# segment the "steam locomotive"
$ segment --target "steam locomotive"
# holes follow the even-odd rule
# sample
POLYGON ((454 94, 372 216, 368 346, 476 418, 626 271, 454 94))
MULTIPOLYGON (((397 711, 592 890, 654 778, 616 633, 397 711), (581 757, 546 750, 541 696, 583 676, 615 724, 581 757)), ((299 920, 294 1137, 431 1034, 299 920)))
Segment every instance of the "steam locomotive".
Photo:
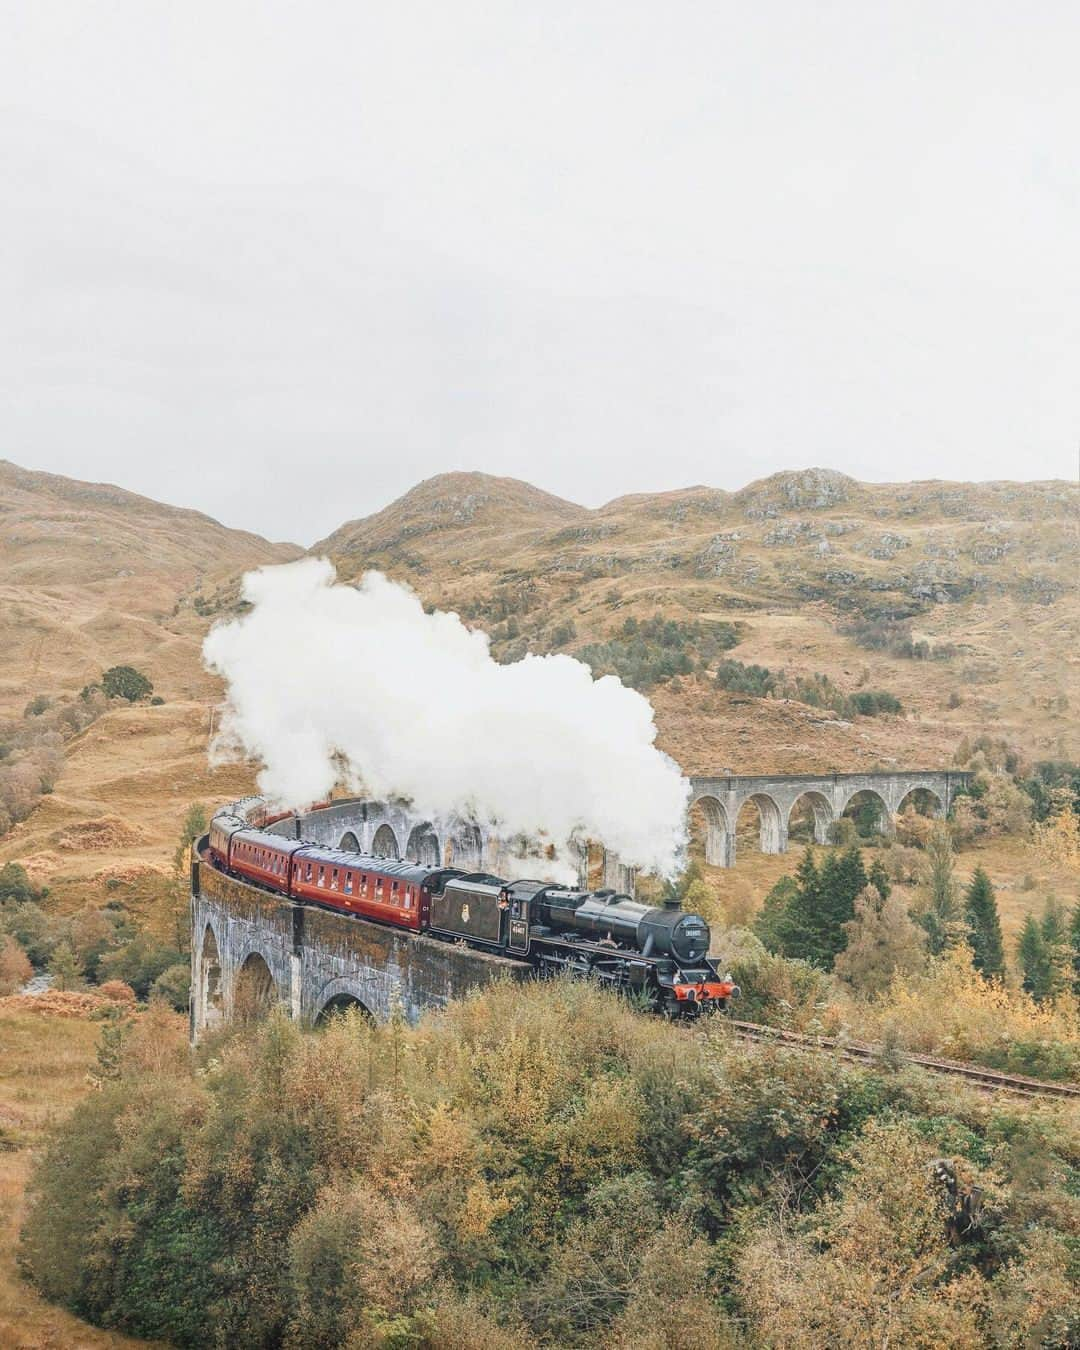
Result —
POLYGON ((208 861, 226 873, 296 900, 450 942, 459 942, 497 956, 531 964, 540 977, 561 974, 590 979, 638 999, 653 1010, 673 1018, 695 1018, 703 1012, 725 1008, 739 990, 708 956, 711 929, 701 916, 684 913, 676 900, 654 908, 611 890, 585 891, 534 880, 510 881, 491 875, 331 848, 271 832, 267 827, 281 817, 268 817, 262 800, 254 797, 222 809, 211 821, 207 844, 208 861))

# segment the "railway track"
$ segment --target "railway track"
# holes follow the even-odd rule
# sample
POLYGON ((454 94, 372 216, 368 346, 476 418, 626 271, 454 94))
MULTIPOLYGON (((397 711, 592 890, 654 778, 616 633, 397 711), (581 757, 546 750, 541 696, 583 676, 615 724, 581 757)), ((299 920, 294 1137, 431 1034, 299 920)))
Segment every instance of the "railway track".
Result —
MULTIPOLYGON (((1080 1100, 1080 1086, 1062 1082, 1051 1082, 1003 1072, 962 1062, 911 1052, 899 1052, 903 1062, 940 1074, 962 1079, 983 1091, 1004 1092, 1026 1097, 1080 1100)), ((731 1019, 726 1023, 740 1039, 784 1045, 815 1052, 830 1052, 854 1060, 875 1062, 881 1059, 882 1048, 857 1042, 842 1041, 835 1038, 810 1036, 769 1026, 731 1019)))

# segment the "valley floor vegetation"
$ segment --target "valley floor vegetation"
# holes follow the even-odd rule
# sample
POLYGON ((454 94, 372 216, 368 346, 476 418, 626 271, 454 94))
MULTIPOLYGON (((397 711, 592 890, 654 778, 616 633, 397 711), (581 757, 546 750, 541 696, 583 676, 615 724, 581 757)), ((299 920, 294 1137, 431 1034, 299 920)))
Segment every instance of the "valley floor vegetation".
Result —
POLYGON ((34 887, 21 864, 9 863, 0 868, 0 996, 16 993, 34 973, 48 974, 51 987, 63 992, 98 988, 119 983, 129 986, 138 1000, 158 998, 181 1012, 187 1009, 190 978, 190 917, 187 855, 192 841, 207 828, 205 811, 197 804, 189 808, 180 830, 170 876, 142 879, 157 922, 150 926, 129 907, 126 887, 117 879, 106 880, 104 902, 89 903, 71 914, 58 913, 45 903, 49 891, 34 887))
POLYGON ((377 1026, 351 1013, 312 1033, 279 1016, 220 1035, 190 1054, 183 1021, 160 1006, 129 1020, 102 1054, 97 1087, 56 1130, 35 1172, 20 1250, 22 1270, 44 1295, 100 1325, 182 1346, 488 1348, 602 1345, 632 1350, 715 1350, 737 1346, 1069 1346, 1080 1333, 1080 1127, 1073 1107, 985 1098, 888 1065, 866 1067, 732 1040, 721 1018, 706 1032, 674 1027, 581 984, 495 986, 411 1027, 399 1022, 377 1026))

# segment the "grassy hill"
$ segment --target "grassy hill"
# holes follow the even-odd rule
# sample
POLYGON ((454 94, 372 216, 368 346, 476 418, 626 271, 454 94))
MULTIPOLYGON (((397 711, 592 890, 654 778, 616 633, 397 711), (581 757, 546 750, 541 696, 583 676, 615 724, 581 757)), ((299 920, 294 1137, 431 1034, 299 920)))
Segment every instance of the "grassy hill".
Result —
POLYGON ((774 475, 733 494, 706 488, 620 498, 597 510, 581 508, 512 480, 459 472, 428 480, 376 515, 344 525, 311 551, 327 553, 349 580, 373 565, 410 582, 427 602, 455 609, 493 634, 495 652, 507 660, 527 649, 579 651, 620 640, 628 618, 640 623, 658 614, 681 625, 735 632, 739 641, 724 657, 794 675, 825 675, 843 695, 878 688, 895 694, 905 711, 898 717, 850 719, 799 700, 751 698, 716 687, 715 660, 694 660, 692 673, 652 687, 664 744, 689 771, 844 770, 876 763, 946 764, 961 736, 993 729, 1037 758, 1075 754, 1075 720, 1068 711, 1077 694, 1077 491, 1065 483, 865 485, 830 470, 811 469, 774 475))
POLYGON ((271 544, 255 535, 231 529, 198 512, 163 505, 111 485, 85 483, 0 462, 0 714, 20 713, 33 693, 75 692, 114 663, 130 663, 147 668, 161 694, 186 698, 211 696, 214 688, 201 669, 198 651, 208 620, 196 610, 212 608, 219 587, 247 568, 294 558, 302 551, 289 544, 271 544))
MULTIPOLYGON (((621 498, 593 511, 511 479, 456 472, 426 481, 374 516, 349 522, 310 551, 330 555, 346 580, 376 566, 413 585, 427 603, 457 608, 469 622, 489 630, 500 660, 531 651, 569 650, 644 684, 655 705, 663 744, 688 771, 849 770, 873 764, 948 765, 961 738, 992 730, 1036 758, 1076 757, 1077 641, 1077 491, 1065 483, 867 485, 825 469, 774 475, 733 494, 705 488, 621 498), (792 680, 823 676, 840 700, 870 689, 895 694, 903 711, 874 717, 840 713, 792 680), (767 699, 719 686, 716 668, 729 661, 766 667, 787 680, 767 699), (666 640, 689 671, 668 679, 634 665, 635 652, 658 650, 666 640), (658 614, 665 622, 627 639, 627 622, 647 625, 658 614)), ((39 875, 98 876, 104 869, 164 862, 171 853, 175 824, 191 799, 218 800, 251 782, 244 769, 208 772, 205 757, 211 710, 221 688, 200 666, 199 645, 214 617, 235 610, 239 575, 249 567, 296 558, 301 550, 224 527, 207 516, 153 502, 119 489, 1 466, 0 473, 0 713, 17 718, 33 694, 71 694, 113 662, 145 668, 167 706, 116 709, 72 741, 54 793, 0 843, 0 858, 37 859, 39 875)))

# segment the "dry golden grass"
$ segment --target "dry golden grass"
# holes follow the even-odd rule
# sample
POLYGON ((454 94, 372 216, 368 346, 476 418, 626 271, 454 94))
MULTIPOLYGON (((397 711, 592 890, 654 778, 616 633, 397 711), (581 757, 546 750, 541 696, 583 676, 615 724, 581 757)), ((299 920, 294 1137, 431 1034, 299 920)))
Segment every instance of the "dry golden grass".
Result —
POLYGON ((88 1073, 94 1062, 99 1025, 82 1019, 60 1019, 23 1012, 0 1012, 0 1344, 7 1350, 38 1350, 42 1347, 123 1347, 146 1343, 98 1330, 40 1299, 20 1277, 15 1262, 16 1245, 25 1207, 25 1190, 33 1162, 49 1122, 67 1112, 90 1088, 88 1073))
POLYGON ((206 763, 211 709, 208 703, 186 702, 156 707, 119 707, 109 712, 68 744, 64 769, 53 793, 43 798, 31 816, 0 841, 0 861, 20 860, 36 881, 60 886, 94 881, 100 887, 108 877, 135 878, 140 870, 163 877, 170 867, 179 824, 191 802, 217 803, 251 790, 251 771, 241 765, 212 769, 206 763))

